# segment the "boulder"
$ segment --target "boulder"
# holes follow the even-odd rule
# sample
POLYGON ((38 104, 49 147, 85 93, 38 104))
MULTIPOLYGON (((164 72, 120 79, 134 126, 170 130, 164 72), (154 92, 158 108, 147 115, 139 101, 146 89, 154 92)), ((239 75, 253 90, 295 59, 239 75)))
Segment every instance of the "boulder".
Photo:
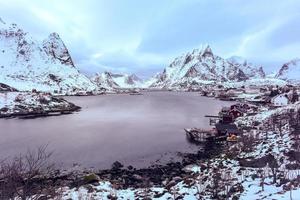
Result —
POLYGON ((115 161, 112 165, 112 169, 114 170, 121 169, 123 167, 123 163, 122 165, 119 161, 115 161))
POLYGON ((142 181, 145 179, 143 177, 137 174, 135 174, 131 177, 134 177, 132 178, 138 181, 142 181))
POLYGON ((89 183, 99 182, 100 181, 100 177, 97 175, 93 173, 89 174, 85 176, 84 175, 83 181, 84 179, 84 182, 88 184, 89 183))

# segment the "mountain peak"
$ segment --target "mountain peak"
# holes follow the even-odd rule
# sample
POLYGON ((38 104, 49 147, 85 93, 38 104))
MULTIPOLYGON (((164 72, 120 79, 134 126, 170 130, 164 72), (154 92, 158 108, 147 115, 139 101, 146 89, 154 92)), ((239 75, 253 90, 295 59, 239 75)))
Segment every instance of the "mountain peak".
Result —
POLYGON ((109 76, 113 75, 112 74, 112 72, 108 71, 104 71, 103 74, 109 76))
POLYGON ((94 82, 98 87, 105 88, 109 90, 113 90, 115 88, 119 88, 119 86, 113 79, 111 72, 107 71, 102 72, 104 73, 96 73, 96 75, 95 76, 91 78, 92 82, 94 82))
POLYGON ((250 62, 246 59, 243 57, 237 56, 233 56, 228 58, 227 57, 226 61, 233 65, 237 66, 250 78, 264 78, 266 75, 262 66, 255 64, 254 64, 250 62))
POLYGON ((137 81, 142 81, 142 79, 137 76, 137 75, 133 73, 134 74, 132 74, 129 76, 132 80, 137 81))
POLYGON ((58 60, 63 64, 69 65, 74 67, 74 64, 72 59, 64 43, 60 37, 58 33, 52 32, 48 37, 48 38, 43 41, 43 47, 46 53, 54 59, 58 60))
POLYGON ((198 55, 206 57, 204 56, 213 56, 213 53, 211 48, 210 45, 206 44, 205 45, 201 45, 200 48, 197 48, 195 49, 191 52, 187 53, 187 55, 191 55, 198 56, 198 55))
POLYGON ((285 80, 295 80, 299 81, 300 79, 300 59, 298 58, 296 58, 292 60, 282 65, 282 66, 278 72, 275 76, 277 78, 279 78, 285 80))
POLYGON ((202 55, 205 56, 212 56, 213 54, 212 50, 210 46, 211 45, 206 44, 208 45, 202 46, 204 47, 202 51, 202 55))
POLYGON ((61 39, 58 33, 54 32, 52 33, 47 37, 50 39, 61 40, 61 39))
POLYGON ((151 81, 151 86, 156 87, 156 86, 163 87, 186 87, 192 84, 198 85, 203 83, 203 81, 241 81, 246 80, 250 78, 264 78, 265 74, 262 67, 257 66, 247 62, 245 59, 239 58, 224 59, 221 57, 213 54, 211 47, 208 45, 204 45, 200 48, 196 49, 181 56, 176 58, 170 65, 166 67, 162 73, 157 77, 155 77, 156 81, 151 81))
POLYGON ((127 74, 119 73, 115 73, 107 71, 102 72, 104 73, 99 74, 99 73, 95 75, 92 79, 98 86, 104 87, 109 89, 122 88, 130 88, 141 87, 143 83, 142 79, 141 79, 137 76, 134 74, 129 75, 127 74))

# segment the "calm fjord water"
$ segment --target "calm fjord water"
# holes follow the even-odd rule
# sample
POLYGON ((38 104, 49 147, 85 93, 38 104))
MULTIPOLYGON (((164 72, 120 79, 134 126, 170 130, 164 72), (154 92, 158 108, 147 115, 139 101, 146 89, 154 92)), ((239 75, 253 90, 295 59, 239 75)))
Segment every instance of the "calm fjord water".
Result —
POLYGON ((54 152, 53 159, 59 164, 63 164, 68 167, 74 163, 78 163, 85 167, 90 167, 105 168, 110 167, 113 162, 117 160, 127 165, 132 165, 138 167, 144 167, 154 163, 160 158, 162 162, 176 157, 177 152, 196 152, 200 147, 188 143, 183 128, 196 127, 209 128, 208 119, 203 116, 207 114, 217 114, 221 107, 230 103, 200 96, 198 93, 171 92, 148 92, 143 95, 130 95, 126 94, 80 97, 66 97, 66 99, 82 107, 82 111, 74 114, 52 117, 22 120, 20 119, 0 119, 0 158, 11 156, 24 152, 30 148, 32 149, 38 146, 48 144, 48 149, 54 152))

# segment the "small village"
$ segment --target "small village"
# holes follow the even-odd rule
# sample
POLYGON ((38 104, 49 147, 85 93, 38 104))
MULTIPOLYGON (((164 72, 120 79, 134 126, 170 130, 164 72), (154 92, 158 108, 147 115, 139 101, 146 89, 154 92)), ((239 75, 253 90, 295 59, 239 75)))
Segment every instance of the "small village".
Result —
POLYGON ((266 105, 272 107, 284 106, 290 103, 294 103, 299 100, 299 86, 295 85, 273 86, 274 85, 266 86, 257 86, 251 85, 247 87, 243 86, 236 88, 232 88, 228 87, 224 88, 220 85, 212 89, 208 90, 203 89, 200 93, 204 96, 213 97, 226 101, 237 101, 254 104, 255 105, 266 105))
MULTIPOLYGON (((212 94, 217 98, 224 101, 228 101, 239 102, 234 104, 229 107, 223 107, 218 116, 214 116, 206 115, 209 119, 209 124, 214 127, 210 130, 206 130, 197 128, 193 128, 185 129, 188 138, 191 142, 200 143, 209 141, 220 142, 237 142, 238 138, 242 135, 242 130, 235 124, 235 120, 239 117, 245 116, 254 115, 258 113, 260 108, 264 108, 273 109, 293 104, 299 101, 299 96, 297 91, 297 87, 290 85, 282 87, 277 86, 273 87, 255 87, 253 86, 246 89, 245 88, 237 89, 232 88, 228 89, 220 89, 216 91, 212 94)), ((204 96, 209 96, 207 92, 200 93, 204 96)))

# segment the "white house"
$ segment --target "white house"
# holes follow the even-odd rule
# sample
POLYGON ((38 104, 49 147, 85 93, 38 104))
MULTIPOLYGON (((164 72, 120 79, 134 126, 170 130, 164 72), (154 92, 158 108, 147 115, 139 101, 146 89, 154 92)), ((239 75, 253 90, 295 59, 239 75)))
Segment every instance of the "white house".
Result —
POLYGON ((284 106, 288 105, 289 101, 288 97, 287 96, 283 94, 280 94, 276 96, 271 99, 271 103, 275 106, 281 107, 279 106, 284 106))

